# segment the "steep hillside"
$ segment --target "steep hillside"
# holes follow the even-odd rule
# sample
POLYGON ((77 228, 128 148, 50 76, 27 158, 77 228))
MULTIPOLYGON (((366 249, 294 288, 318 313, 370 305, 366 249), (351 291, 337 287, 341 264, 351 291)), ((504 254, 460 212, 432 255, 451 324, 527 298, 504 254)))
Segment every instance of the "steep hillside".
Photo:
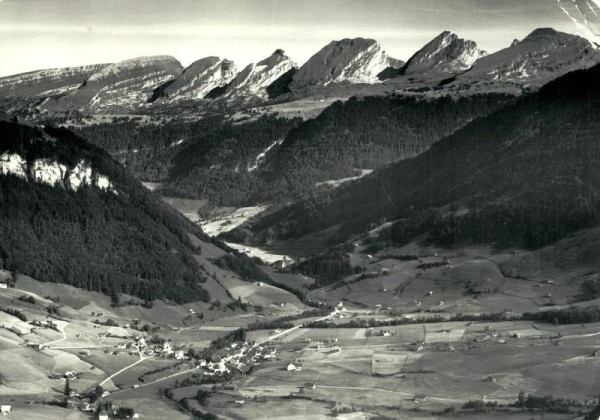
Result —
POLYGON ((318 118, 301 123, 297 120, 289 121, 267 117, 241 125, 225 125, 212 133, 208 131, 188 142, 174 160, 165 191, 175 196, 215 199, 218 204, 243 206, 276 199, 284 201, 301 198, 318 188, 317 183, 355 176, 362 171, 376 168, 421 153, 437 140, 454 131, 472 119, 490 112, 513 98, 501 95, 488 95, 457 99, 444 98, 431 101, 400 97, 368 97, 360 100, 352 99, 345 103, 339 102, 326 109, 318 118))
POLYGON ((267 155, 285 139, 289 132, 300 124, 300 119, 280 119, 273 117, 265 117, 243 124, 232 124, 224 121, 210 126, 210 120, 200 122, 192 128, 191 136, 180 148, 171 161, 172 166, 163 192, 168 195, 208 199, 213 203, 230 206, 237 206, 264 201, 272 197, 273 192, 259 175, 260 170, 266 162, 267 155))
POLYGON ((345 82, 350 83, 375 83, 380 80, 377 76, 383 71, 389 68, 400 68, 403 63, 388 56, 374 39, 354 38, 356 39, 344 39, 331 42, 310 58, 298 71, 290 85, 290 90, 296 91, 313 88, 333 83, 345 82))
POLYGON ((477 120, 437 143, 420 156, 394 164, 335 191, 284 209, 254 222, 252 228, 255 234, 270 228, 286 237, 296 237, 336 226, 340 239, 362 231, 383 218, 402 219, 383 235, 392 241, 403 243, 423 233, 430 232, 432 241, 445 246, 462 241, 476 241, 501 245, 520 245, 533 248, 553 242, 574 231, 600 222, 600 152, 596 139, 600 124, 600 65, 591 69, 573 72, 545 86, 537 93, 521 98, 516 104, 507 106, 487 117, 477 120))
POLYGON ((439 139, 451 133, 473 119, 491 112, 514 98, 502 95, 484 95, 455 99, 447 97, 429 100, 401 96, 353 98, 346 102, 336 102, 315 119, 307 121, 291 131, 279 147, 274 148, 267 156, 260 175, 271 185, 270 190, 289 197, 314 188, 316 183, 356 176, 360 170, 377 168, 396 161, 416 156, 426 150, 439 139))
POLYGON ((206 279, 194 256, 200 249, 193 245, 188 234, 205 238, 202 232, 155 198, 101 150, 86 143, 66 130, 51 128, 42 129, 12 122, 0 122, 0 130, 3 136, 0 148, 0 261, 5 268, 48 282, 64 283, 111 295, 126 293, 150 301, 161 298, 178 302, 207 301, 210 297, 202 285, 206 279))

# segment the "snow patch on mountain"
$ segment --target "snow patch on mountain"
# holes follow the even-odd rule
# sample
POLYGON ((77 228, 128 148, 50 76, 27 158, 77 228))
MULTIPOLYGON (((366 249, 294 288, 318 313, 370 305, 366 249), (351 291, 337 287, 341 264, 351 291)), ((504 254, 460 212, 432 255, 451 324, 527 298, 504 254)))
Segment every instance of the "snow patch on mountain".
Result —
POLYGON ((83 186, 95 187, 101 190, 116 193, 117 192, 109 178, 94 171, 90 165, 84 160, 79 161, 73 168, 69 168, 65 165, 54 160, 46 158, 37 159, 29 164, 24 158, 17 153, 12 153, 4 152, 0 157, 0 174, 5 175, 13 175, 29 181, 53 186, 62 187, 76 191, 83 186))

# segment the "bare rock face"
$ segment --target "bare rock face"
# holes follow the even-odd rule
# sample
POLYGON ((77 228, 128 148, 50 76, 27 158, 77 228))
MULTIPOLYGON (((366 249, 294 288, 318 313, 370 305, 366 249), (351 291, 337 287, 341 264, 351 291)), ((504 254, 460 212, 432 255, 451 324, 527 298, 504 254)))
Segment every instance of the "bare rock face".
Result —
POLYGON ((474 64, 472 69, 459 78, 465 81, 471 80, 504 81, 518 83, 526 82, 535 85, 539 85, 575 69, 585 68, 598 63, 600 57, 595 47, 587 40, 578 36, 560 32, 550 28, 541 28, 535 30, 522 40, 514 42, 509 47, 477 60, 474 64))
POLYGON ((141 57, 123 61, 109 65, 94 73, 75 91, 53 102, 46 103, 45 110, 49 112, 79 111, 85 113, 109 113, 130 112, 146 106, 156 88, 168 81, 174 79, 182 73, 182 66, 175 58, 168 56, 156 56, 152 57, 141 57))
POLYGON ((25 106, 36 101, 40 102, 48 98, 65 95, 77 90, 84 82, 90 76, 108 66, 108 64, 97 64, 86 66, 48 69, 29 72, 0 78, 0 96, 6 100, 11 102, 15 108, 25 106))
POLYGON ((81 160, 74 166, 70 168, 66 165, 51 159, 45 158, 37 159, 29 163, 19 153, 14 153, 4 152, 0 157, 0 175, 12 175, 28 181, 48 185, 54 187, 61 187, 73 190, 75 191, 84 186, 93 187, 106 191, 116 192, 113 185, 107 176, 97 173, 88 162, 81 160))
POLYGON ((388 68, 397 68, 401 66, 402 62, 388 56, 386 52, 382 50, 380 45, 373 39, 357 38, 353 39, 344 39, 332 42, 323 48, 309 59, 298 71, 290 85, 291 91, 327 85, 331 83, 376 83, 380 81, 378 75, 388 68))
POLYGON ((250 64, 237 74, 226 87, 220 99, 227 101, 239 100, 244 101, 255 99, 268 99, 269 95, 266 89, 283 75, 296 67, 295 63, 286 55, 283 50, 277 50, 272 55, 261 61, 250 64))
POLYGON ((237 74, 237 68, 233 61, 216 57, 206 57, 196 61, 186 68, 181 75, 172 81, 164 90, 163 100, 169 102, 173 102, 189 100, 198 100, 203 98, 215 88, 223 87, 229 83, 237 74))
POLYGON ((440 74, 455 74, 463 72, 471 68, 476 61, 488 54, 484 51, 479 49, 476 43, 472 41, 459 38, 456 34, 445 31, 431 41, 409 59, 401 72, 406 75, 423 74, 433 73, 440 74))

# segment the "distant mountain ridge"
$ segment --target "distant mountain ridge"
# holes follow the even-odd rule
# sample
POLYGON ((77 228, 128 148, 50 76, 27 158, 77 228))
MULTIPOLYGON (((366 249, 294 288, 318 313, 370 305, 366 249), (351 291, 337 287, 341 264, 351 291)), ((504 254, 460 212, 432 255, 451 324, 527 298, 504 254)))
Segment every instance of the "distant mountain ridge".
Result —
POLYGON ((505 81, 521 83, 540 86, 552 79, 571 71, 592 66, 600 61, 600 56, 595 46, 585 39, 576 35, 559 32, 551 28, 538 28, 520 41, 515 40, 509 47, 483 57, 473 63, 472 68, 457 78, 458 82, 468 83, 477 81, 489 83, 505 81))
POLYGON ((117 113, 135 110, 146 105, 156 87, 178 76, 183 70, 182 66, 175 58, 168 56, 158 56, 154 57, 141 57, 123 61, 106 66, 94 73, 75 91, 54 101, 50 101, 42 105, 42 109, 50 112, 75 110, 82 113, 117 113))
POLYGON ((216 103, 218 107, 231 109, 268 103, 273 100, 286 102, 323 94, 350 96, 359 90, 363 94, 381 94, 392 90, 396 92, 427 91, 438 94, 471 94, 474 90, 505 92, 508 86, 514 94, 537 88, 552 79, 573 70, 589 67, 600 61, 600 55, 593 44, 581 37, 556 31, 550 28, 538 28, 520 41, 513 42, 508 48, 489 54, 479 49, 474 41, 465 40, 448 31, 444 31, 418 51, 405 63, 388 55, 376 40, 361 38, 335 40, 325 46, 300 67, 280 49, 261 61, 249 65, 239 71, 232 61, 215 57, 202 58, 184 69, 177 60, 170 56, 141 57, 112 64, 103 64, 73 68, 45 70, 0 78, 0 108, 9 113, 18 112, 29 116, 42 115, 152 113, 168 112, 180 105, 197 104, 199 111, 216 103))

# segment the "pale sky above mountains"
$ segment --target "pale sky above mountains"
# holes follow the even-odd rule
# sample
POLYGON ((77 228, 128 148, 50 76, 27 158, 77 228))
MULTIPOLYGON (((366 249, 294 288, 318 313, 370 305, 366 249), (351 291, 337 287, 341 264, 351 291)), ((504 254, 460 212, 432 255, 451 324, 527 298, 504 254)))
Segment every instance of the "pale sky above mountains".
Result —
POLYGON ((456 32, 459 36, 476 41, 481 48, 491 52, 509 46, 515 37, 521 39, 537 27, 552 27, 558 30, 593 37, 593 33, 587 26, 577 0, 261 0, 169 0, 0 0, 0 76, 44 68, 70 66, 117 61, 144 55, 173 55, 185 66, 202 57, 213 55, 234 60, 239 67, 266 57, 280 47, 300 65, 331 40, 358 36, 377 39, 391 56, 405 60, 444 29, 456 32))

